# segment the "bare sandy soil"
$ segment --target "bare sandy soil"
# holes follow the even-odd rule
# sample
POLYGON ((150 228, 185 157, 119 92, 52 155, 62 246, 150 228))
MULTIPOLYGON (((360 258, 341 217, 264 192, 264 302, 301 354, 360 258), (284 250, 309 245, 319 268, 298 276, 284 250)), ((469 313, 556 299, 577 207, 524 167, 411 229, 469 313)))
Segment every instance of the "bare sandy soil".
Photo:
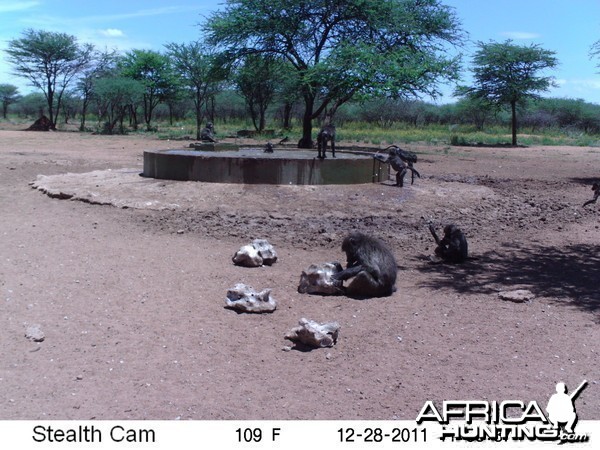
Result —
POLYGON ((37 133, 0 129, 0 419, 414 419, 426 400, 476 399, 537 401, 544 406, 560 380, 573 389, 585 379, 590 383, 575 402, 580 419, 600 419, 600 221, 600 204, 581 207, 592 195, 590 184, 600 176, 600 148, 542 147, 519 149, 406 146, 419 154, 420 179, 402 189, 385 184, 341 186, 267 186, 165 181, 141 178, 143 150, 182 146, 176 143, 135 136, 108 137, 62 132, 37 133), (397 291, 391 297, 366 300, 298 294, 300 272, 313 263, 346 259, 340 248, 343 237, 353 229, 379 236, 390 244, 399 264, 397 291), (426 226, 427 219, 439 226, 453 221, 466 232, 472 258, 463 265, 433 265, 428 260, 434 246, 426 226), (287 352, 284 336, 303 317, 322 322, 335 320, 341 324, 340 338, 334 348, 287 352), (269 286, 280 306, 274 313, 263 315, 240 314, 224 308, 226 291, 240 281, 260 290, 269 286), (233 266, 231 256, 253 238, 267 238, 275 247, 280 258, 273 266, 252 269, 233 266), (516 303, 499 299, 498 291, 526 288, 536 295, 530 303, 516 303), (36 324, 46 337, 39 343, 25 337, 26 329, 36 324), (71 201, 52 198, 29 184, 36 181, 71 201))

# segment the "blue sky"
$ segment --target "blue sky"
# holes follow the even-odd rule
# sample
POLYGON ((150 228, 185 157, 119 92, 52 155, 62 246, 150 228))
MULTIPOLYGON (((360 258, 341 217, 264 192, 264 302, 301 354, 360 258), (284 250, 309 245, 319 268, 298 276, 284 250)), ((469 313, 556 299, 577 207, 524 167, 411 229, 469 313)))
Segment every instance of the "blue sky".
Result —
MULTIPOLYGON (((6 63, 4 51, 9 40, 21 37, 23 31, 29 28, 63 32, 76 36, 80 42, 92 43, 98 48, 115 48, 124 51, 136 48, 162 51, 167 42, 190 42, 200 37, 199 23, 212 12, 223 7, 223 0, 171 0, 167 1, 151 0, 0 0, 0 83, 9 83, 19 86, 21 93, 31 92, 25 81, 10 74, 10 66, 6 63)), ((589 47, 600 38, 600 0, 441 0, 445 4, 455 8, 463 27, 469 33, 470 43, 459 51, 464 54, 465 82, 469 80, 468 67, 477 42, 502 41, 509 39, 520 45, 538 44, 545 49, 555 51, 561 65, 547 74, 555 77, 558 86, 546 95, 564 98, 581 98, 589 102, 600 103, 600 59, 589 60, 589 47)), ((441 102, 453 101, 449 94, 453 87, 444 87, 441 102)))

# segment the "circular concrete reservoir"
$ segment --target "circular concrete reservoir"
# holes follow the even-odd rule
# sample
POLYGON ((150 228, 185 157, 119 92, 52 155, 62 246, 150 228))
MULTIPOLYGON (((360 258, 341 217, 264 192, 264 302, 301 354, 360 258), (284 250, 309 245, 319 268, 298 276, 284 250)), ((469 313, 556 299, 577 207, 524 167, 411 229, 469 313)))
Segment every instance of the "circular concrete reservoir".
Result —
POLYGON ((325 160, 318 159, 316 150, 297 150, 277 149, 272 153, 264 153, 263 149, 255 148, 243 148, 236 151, 161 150, 144 152, 144 167, 143 176, 153 178, 186 181, 256 184, 284 184, 307 185, 330 184, 360 184, 381 181, 381 163, 370 155, 337 151, 336 158, 332 158, 329 152, 325 160))

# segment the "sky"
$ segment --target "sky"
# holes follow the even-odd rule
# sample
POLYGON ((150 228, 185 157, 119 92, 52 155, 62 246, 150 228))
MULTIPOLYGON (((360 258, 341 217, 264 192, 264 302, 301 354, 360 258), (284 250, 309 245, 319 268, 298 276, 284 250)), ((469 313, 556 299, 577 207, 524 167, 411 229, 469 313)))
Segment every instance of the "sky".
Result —
MULTIPOLYGON (((224 7, 224 0, 91 0, 0 0, 0 82, 16 85, 22 94, 34 91, 24 79, 11 74, 11 66, 7 63, 5 50, 9 40, 21 38, 25 29, 33 29, 67 33, 76 37, 79 43, 92 43, 99 49, 116 49, 123 52, 135 49, 164 51, 164 45, 171 42, 188 43, 201 38, 199 25, 207 16, 224 7)), ((503 42, 510 39, 517 45, 537 44, 544 49, 554 51, 559 62, 558 67, 543 74, 554 77, 557 86, 543 96, 566 98, 580 98, 586 101, 600 104, 600 58, 590 59, 589 51, 592 44, 600 39, 600 0, 441 0, 443 4, 453 7, 469 39, 465 47, 451 50, 463 55, 464 83, 469 85, 470 77, 469 67, 477 42, 503 42)), ((441 86, 442 96, 436 102, 447 103, 455 100, 451 94, 454 86, 441 86)))

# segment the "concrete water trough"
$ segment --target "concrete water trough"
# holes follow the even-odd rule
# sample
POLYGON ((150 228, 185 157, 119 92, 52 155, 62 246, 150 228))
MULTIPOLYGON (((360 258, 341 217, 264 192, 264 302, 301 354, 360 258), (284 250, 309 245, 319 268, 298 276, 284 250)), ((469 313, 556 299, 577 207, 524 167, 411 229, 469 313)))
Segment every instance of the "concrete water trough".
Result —
POLYGON ((264 153, 263 148, 242 148, 237 151, 228 150, 224 151, 168 150, 145 151, 143 176, 151 178, 190 181, 255 184, 283 184, 306 185, 331 184, 361 184, 381 181, 382 173, 381 163, 370 155, 347 152, 336 152, 336 158, 332 158, 329 152, 325 160, 318 159, 316 150, 277 149, 272 153, 264 153))

